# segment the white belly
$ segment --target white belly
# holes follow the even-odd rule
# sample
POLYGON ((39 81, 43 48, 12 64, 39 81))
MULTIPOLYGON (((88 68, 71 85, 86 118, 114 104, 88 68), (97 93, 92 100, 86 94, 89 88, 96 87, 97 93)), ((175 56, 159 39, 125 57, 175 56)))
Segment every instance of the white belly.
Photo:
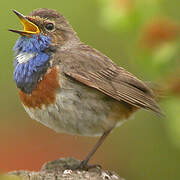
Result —
MULTIPOLYGON (((57 132, 62 132, 86 136, 100 136, 106 131, 116 126, 116 124, 119 124, 117 117, 119 118, 117 110, 114 115, 111 111, 112 111, 112 106, 116 103, 117 106, 117 101, 113 100, 114 99, 108 97, 102 93, 94 89, 80 84, 76 84, 71 81, 65 82, 65 86, 63 83, 64 81, 60 82, 62 88, 59 91, 56 96, 56 103, 47 106, 42 106, 42 109, 36 108, 30 108, 23 106, 32 119, 34 119, 49 127, 57 132)), ((121 122, 123 122, 121 118, 121 122)))

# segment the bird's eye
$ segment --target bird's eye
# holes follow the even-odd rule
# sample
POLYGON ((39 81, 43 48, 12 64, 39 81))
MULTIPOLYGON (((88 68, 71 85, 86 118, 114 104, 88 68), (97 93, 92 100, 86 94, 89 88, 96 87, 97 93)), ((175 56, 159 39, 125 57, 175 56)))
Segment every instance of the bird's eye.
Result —
POLYGON ((54 24, 53 23, 49 23, 45 25, 45 28, 49 31, 55 30, 54 29, 54 24))

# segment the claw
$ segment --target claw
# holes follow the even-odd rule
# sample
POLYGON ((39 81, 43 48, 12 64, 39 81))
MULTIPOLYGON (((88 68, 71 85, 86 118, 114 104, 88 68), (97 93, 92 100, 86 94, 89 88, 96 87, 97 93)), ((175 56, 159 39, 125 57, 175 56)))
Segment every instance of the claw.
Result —
POLYGON ((85 162, 87 161, 81 161, 81 164, 80 162, 79 166, 76 167, 76 170, 82 170, 89 171, 90 169, 99 168, 97 169, 102 169, 101 165, 96 164, 94 165, 89 165, 85 162))

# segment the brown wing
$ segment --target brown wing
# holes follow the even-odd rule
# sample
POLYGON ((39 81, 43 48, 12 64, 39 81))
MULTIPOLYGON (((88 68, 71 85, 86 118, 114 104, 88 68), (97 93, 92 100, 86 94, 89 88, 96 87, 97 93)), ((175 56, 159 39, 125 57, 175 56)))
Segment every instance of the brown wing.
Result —
POLYGON ((108 58, 102 54, 100 52, 85 45, 82 45, 77 48, 70 51, 65 51, 67 52, 61 54, 61 66, 65 74, 86 85, 95 88, 104 93, 119 101, 123 101, 137 107, 143 108, 157 113, 162 114, 160 109, 157 104, 153 98, 153 94, 150 88, 147 87, 144 83, 128 72, 124 69, 116 65, 108 58))

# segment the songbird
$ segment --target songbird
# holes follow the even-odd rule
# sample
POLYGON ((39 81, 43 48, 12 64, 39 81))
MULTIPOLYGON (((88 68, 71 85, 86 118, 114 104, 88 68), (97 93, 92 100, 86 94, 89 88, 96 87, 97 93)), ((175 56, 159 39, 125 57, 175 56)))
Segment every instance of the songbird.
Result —
POLYGON ((140 109, 150 110, 158 114, 162 114, 161 110, 154 99, 154 93, 147 85, 130 73, 117 65, 109 58, 103 54, 80 41, 78 36, 64 16, 54 10, 41 8, 33 11, 29 16, 25 16, 14 10, 13 11, 19 18, 25 30, 9 30, 20 35, 14 47, 15 54, 14 63, 14 80, 16 83, 21 101, 27 113, 34 119, 59 133, 61 132, 84 136, 100 136, 99 140, 78 167, 87 170, 89 160, 108 135, 113 129, 129 119, 131 115, 140 109))

